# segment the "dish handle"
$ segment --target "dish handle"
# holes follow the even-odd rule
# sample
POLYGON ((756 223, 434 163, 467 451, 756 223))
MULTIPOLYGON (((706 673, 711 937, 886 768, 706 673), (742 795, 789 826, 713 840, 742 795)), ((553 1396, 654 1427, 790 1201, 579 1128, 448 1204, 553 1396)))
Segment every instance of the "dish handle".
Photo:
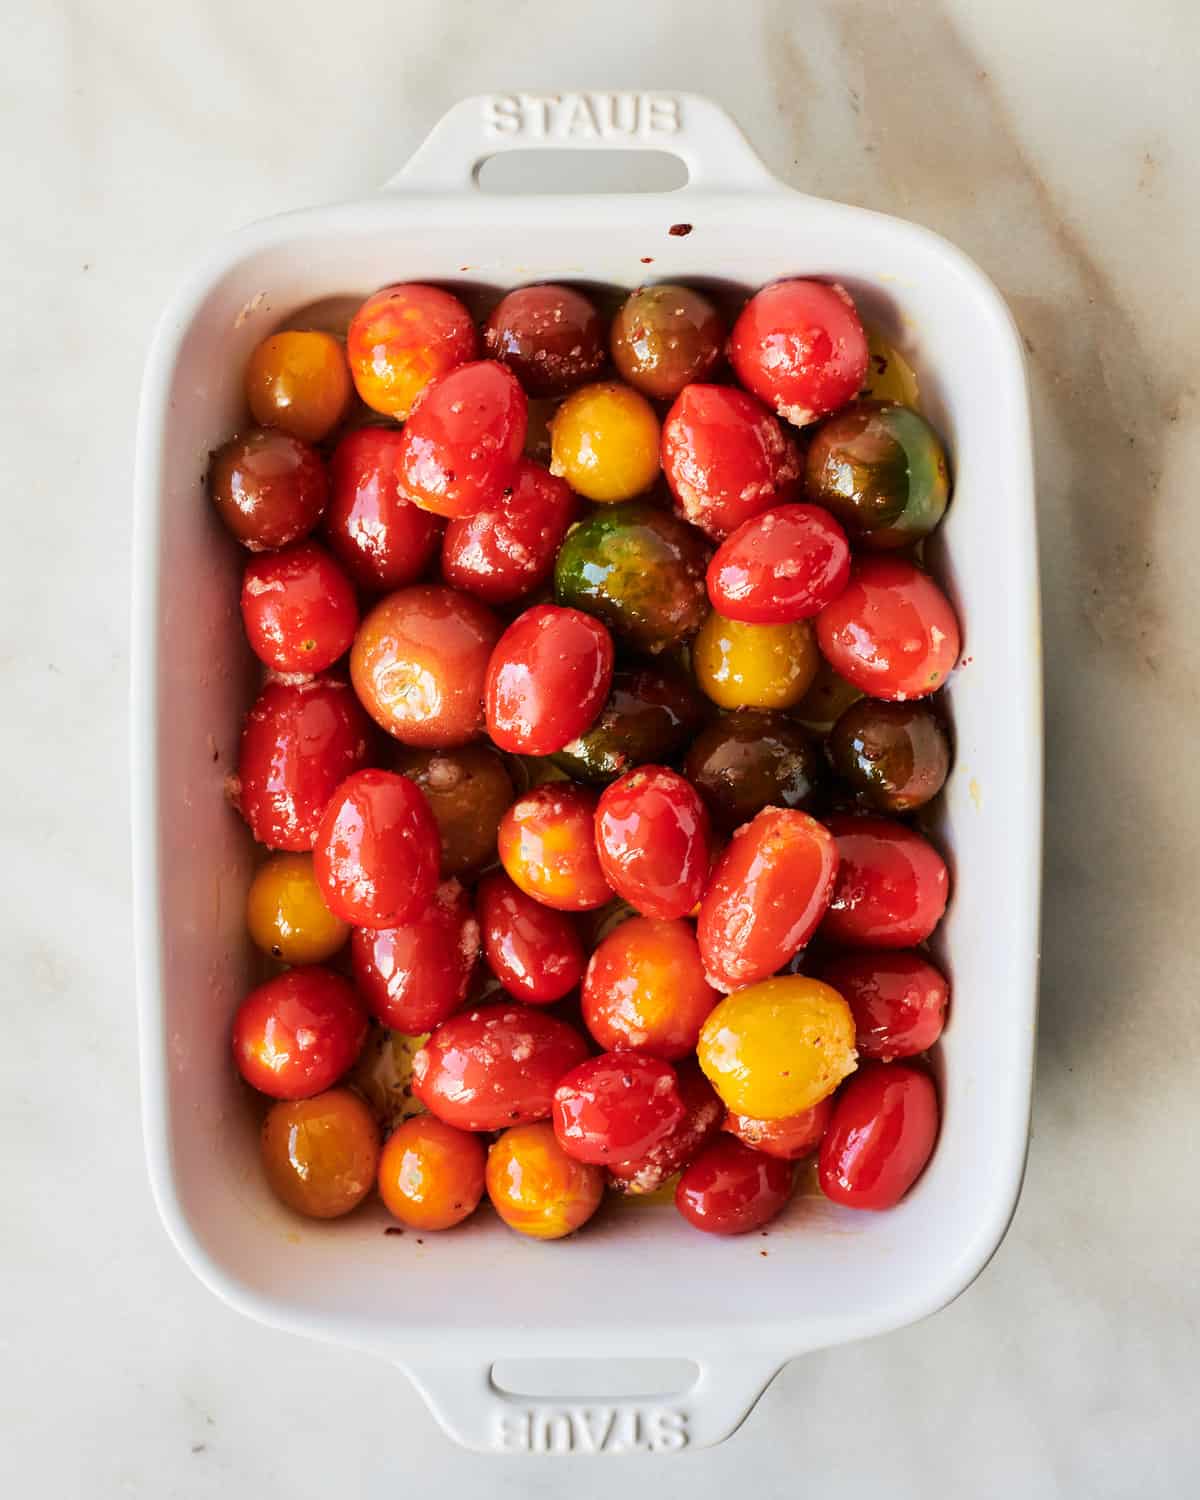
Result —
POLYGON ((437 123, 403 168, 385 184, 385 190, 455 192, 478 191, 478 170, 488 158, 504 152, 535 150, 659 151, 679 157, 688 168, 689 183, 677 193, 775 191, 781 188, 727 111, 706 96, 683 92, 586 91, 555 93, 512 93, 469 96, 452 107, 437 123))

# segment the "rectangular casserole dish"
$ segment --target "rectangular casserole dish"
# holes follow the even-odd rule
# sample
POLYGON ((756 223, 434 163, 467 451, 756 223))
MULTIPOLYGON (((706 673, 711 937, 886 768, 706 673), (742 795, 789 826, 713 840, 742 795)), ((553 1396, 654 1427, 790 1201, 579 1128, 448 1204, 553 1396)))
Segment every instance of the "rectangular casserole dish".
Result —
POLYGON ((735 1428, 782 1363, 808 1351, 896 1328, 937 1310, 969 1285, 999 1244, 1016 1204, 1026 1151, 1035 1028, 1041 820, 1041 669, 1030 421, 1019 335, 997 291, 954 246, 910 223, 791 191, 770 176, 723 111, 693 95, 590 94, 467 98, 441 121, 404 170, 374 198, 276 217, 230 236, 187 278, 163 316, 148 358, 138 434, 133 619, 133 830, 144 1124, 152 1184, 167 1230, 198 1277, 235 1307, 275 1327, 356 1347, 407 1368, 448 1432, 472 1448, 537 1452, 663 1450, 718 1441, 735 1428), (274 1202, 260 1176, 256 1135, 229 1058, 228 1023, 251 974, 242 911, 252 860, 249 836, 222 796, 256 675, 241 636, 236 587, 242 561, 204 498, 206 455, 241 421, 241 373, 251 348, 299 306, 408 279, 499 289, 534 280, 585 280, 630 288, 647 279, 693 279, 747 289, 792 274, 838 279, 918 369, 927 414, 949 441, 956 491, 931 559, 964 620, 964 656, 948 687, 958 758, 935 827, 955 879, 953 900, 936 945, 953 983, 952 1013, 937 1059, 944 1125, 930 1168, 898 1209, 874 1216, 799 1196, 768 1241, 699 1236, 668 1208, 613 1214, 564 1245, 524 1241, 484 1214, 451 1235, 385 1237, 376 1207, 334 1226, 300 1221, 274 1202), (502 149, 665 149, 687 164, 688 186, 670 194, 492 197, 478 188, 478 164, 502 149), (605 1361, 595 1383, 627 1395, 555 1397, 559 1365, 533 1367, 537 1397, 506 1395, 490 1376, 498 1359, 605 1361), (695 1361, 689 1388, 645 1399, 644 1359, 695 1361))

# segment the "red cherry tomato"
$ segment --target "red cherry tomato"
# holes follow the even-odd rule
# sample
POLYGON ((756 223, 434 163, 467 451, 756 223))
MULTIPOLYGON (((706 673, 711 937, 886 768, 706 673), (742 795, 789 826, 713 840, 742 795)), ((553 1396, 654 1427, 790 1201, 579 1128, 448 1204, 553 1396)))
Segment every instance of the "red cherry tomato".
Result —
POLYGON ((723 1128, 756 1151, 785 1160, 796 1160, 809 1156, 816 1151, 826 1131, 833 1109, 833 1096, 829 1095, 801 1113, 772 1120, 761 1120, 731 1112, 725 1117, 723 1128))
POLYGON ((614 647, 607 628, 592 616, 576 609, 547 604, 529 607, 502 634, 492 654, 487 671, 485 698, 488 735, 499 748, 514 754, 545 755, 560 749, 589 729, 605 704, 613 677, 614 647))
POLYGON ((721 1136, 708 1145, 685 1169, 676 1188, 675 1203, 682 1216, 695 1227, 709 1233, 728 1235, 745 1233, 762 1227, 781 1212, 791 1195, 794 1174, 791 1163, 752 1149, 731 1137, 721 1136))
POLYGON ((268 683, 244 720, 239 756, 237 803, 256 840, 275 850, 306 851, 313 847, 320 816, 340 782, 363 765, 369 753, 371 726, 348 683, 323 677, 297 684, 268 683))
POLYGON ((781 281, 763 288, 750 299, 735 323, 730 340, 729 357, 739 381, 784 419, 801 428, 849 402, 864 385, 868 367, 868 343, 852 299, 840 285, 798 279, 781 281))
POLYGON ((347 333, 347 356, 357 391, 367 406, 403 421, 407 418, 418 396, 430 381, 477 356, 477 334, 467 306, 449 292, 417 282, 387 286, 368 297, 354 315, 347 333))
POLYGON ((340 784, 321 817, 313 853, 313 870, 327 907, 339 918, 354 925, 375 928, 393 927, 417 917, 427 907, 438 885, 440 841, 437 825, 427 802, 415 783, 403 775, 376 769, 359 771, 340 784))
POLYGON ((949 989, 945 976, 916 952, 864 952, 847 954, 828 961, 817 976, 839 992, 851 1007, 856 1027, 856 1046, 859 1056, 886 1062, 924 1052, 938 1040, 944 1025, 949 989))
POLYGON ((280 552, 252 559, 244 570, 240 608, 247 638, 253 651, 264 663, 282 673, 317 673, 329 667, 349 649, 358 623, 357 601, 349 579, 330 554, 313 542, 302 542, 280 552))
POLYGON ((827 829, 802 811, 767 807, 737 831, 720 861, 700 907, 697 935, 709 982, 727 993, 775 974, 809 939, 828 909, 838 865, 838 847, 827 829))
POLYGON ((439 1026, 413 1059, 413 1086, 416 1097, 436 1116, 462 1129, 490 1131, 547 1118, 551 1112, 554 1091, 560 1079, 586 1057, 587 1045, 581 1034, 565 1022, 537 1009, 509 1001, 457 1013, 439 1026))
POLYGON ((669 920, 685 916, 697 905, 708 882, 711 860, 711 834, 708 813, 696 789, 681 775, 664 767, 650 765, 631 770, 602 792, 596 814, 596 844, 602 869, 613 890, 645 916, 669 920))
POLYGON ((322 966, 295 968, 258 986, 245 997, 235 1016, 232 1039, 235 1064, 244 1079, 259 1091, 277 1100, 306 1099, 331 1087, 354 1063, 365 1039, 368 1025, 366 1013, 349 982, 322 966))
POLYGON ((828 830, 836 838, 839 859, 836 884, 821 933, 837 944, 870 948, 908 948, 928 939, 943 915, 949 895, 949 879, 945 861, 929 841, 914 830, 892 819, 838 814, 827 819, 828 830))
POLYGON ((910 562, 897 556, 859 558, 853 565, 848 586, 816 619, 819 649, 838 674, 871 697, 900 702, 923 697, 943 686, 959 655, 960 630, 952 605, 935 582, 910 562))
POLYGON ((442 549, 442 572, 447 582, 495 606, 508 604, 533 592, 550 576, 559 547, 577 510, 577 499, 567 484, 530 460, 521 459, 511 493, 503 492, 498 502, 448 523, 442 549))
POLYGON ((662 469, 683 516, 715 539, 725 537, 751 518, 768 508, 790 501, 799 495, 803 465, 799 448, 768 409, 750 395, 733 387, 697 383, 686 386, 672 405, 662 430, 662 469))
POLYGON ((519 889, 545 905, 566 911, 586 911, 608 904, 614 894, 604 875, 595 847, 594 822, 597 797, 591 790, 569 782, 548 782, 517 799, 500 822, 497 840, 500 862, 519 889))
POLYGON ((280 548, 304 538, 315 528, 328 500, 328 479, 321 458, 311 445, 279 429, 253 428, 230 439, 211 456, 208 478, 209 494, 224 525, 252 553, 280 548))
POLYGON ((681 920, 665 921, 639 917, 625 920, 598 943, 588 965, 582 995, 583 1020, 594 1039, 609 1052, 630 1050, 673 1061, 694 1052, 702 1025, 721 996, 707 982, 692 925, 681 920))
POLYGON ((456 880, 441 883, 427 907, 415 917, 397 926, 379 929, 358 928, 352 933, 351 950, 355 983, 369 1010, 383 1025, 409 1036, 430 1032, 465 1002, 479 950, 479 931, 469 897, 456 880))
POLYGON ((330 497, 324 520, 326 541, 357 585, 368 592, 383 592, 405 587, 418 581, 428 566, 443 530, 440 519, 412 504, 400 491, 398 463, 402 432, 394 428, 364 427, 348 433, 337 445, 330 464, 330 497))
POLYGON ((821 1145, 817 1175, 822 1192, 833 1201, 854 1208, 873 1210, 889 1209, 901 1200, 922 1172, 932 1152, 938 1132, 939 1110, 935 1086, 927 1074, 910 1064, 867 1062, 852 1076, 837 1097, 831 1122, 821 1145))
POLYGON ((492 871, 479 882, 476 897, 486 960, 499 982, 513 996, 529 1004, 548 1004, 560 999, 579 984, 584 970, 584 949, 571 917, 544 905, 522 892, 503 871, 492 871))
POLYGON ((600 1165, 644 1161, 648 1154, 681 1126, 688 1115, 673 1067, 662 1060, 628 1052, 602 1054, 582 1062, 563 1077, 554 1091, 552 1117, 556 1137, 563 1150, 574 1159, 600 1165))
POLYGON ((400 478, 404 494, 419 507, 445 517, 465 516, 500 502, 504 490, 515 485, 517 465, 522 455, 527 425, 527 400, 515 376, 503 365, 493 361, 478 361, 462 365, 434 381, 421 395, 403 430, 399 456, 400 478))
POLYGON ((724 1113, 724 1106, 694 1060, 683 1061, 676 1069, 680 1095, 687 1113, 678 1127, 654 1146, 638 1161, 614 1164, 608 1169, 613 1188, 633 1196, 655 1191, 697 1155, 719 1131, 724 1113))
POLYGON ((799 504, 772 508, 746 522, 723 543, 711 561, 707 573, 708 594, 714 606, 724 617, 754 623, 786 623, 814 616, 840 595, 850 577, 850 549, 845 533, 836 519, 821 507, 799 504))

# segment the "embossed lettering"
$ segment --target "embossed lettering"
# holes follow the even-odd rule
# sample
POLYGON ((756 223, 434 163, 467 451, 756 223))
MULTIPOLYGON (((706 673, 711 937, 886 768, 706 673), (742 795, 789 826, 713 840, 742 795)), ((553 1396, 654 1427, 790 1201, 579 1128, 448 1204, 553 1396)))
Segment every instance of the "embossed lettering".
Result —
POLYGON ((579 1445, 582 1450, 591 1453, 598 1453, 604 1450, 611 1434, 616 1415, 615 1409, 610 1407, 594 1412, 589 1409, 582 1409, 578 1412, 575 1426, 580 1440, 579 1445))
POLYGON ((552 122, 552 108, 560 103, 560 96, 556 94, 522 94, 520 98, 526 117, 526 124, 531 126, 531 134, 544 137, 550 133, 552 122))
POLYGON ((496 1432, 496 1446, 508 1451, 529 1451, 531 1444, 531 1413, 526 1411, 509 1414, 503 1410, 497 1413, 495 1426, 496 1432))
POLYGON ((651 1435, 651 1447, 653 1451, 676 1451, 686 1446, 688 1441, 686 1412, 664 1409, 653 1413, 653 1431, 651 1435))
POLYGON ((641 114, 641 95, 625 92, 600 95, 597 102, 600 106, 601 133, 606 136, 633 136, 637 135, 641 114))
POLYGON ((563 1406, 497 1412, 494 1422, 494 1446, 504 1451, 562 1454, 578 1451, 588 1453, 664 1452, 677 1451, 689 1444, 688 1415, 679 1409, 661 1408, 643 1409, 629 1406, 588 1408, 563 1406))
POLYGON ((583 136, 595 139, 601 132, 594 110, 593 102, 587 94, 571 96, 573 102, 566 120, 564 135, 569 136, 583 136))
POLYGON ((680 112, 680 100, 667 96, 651 96, 647 101, 647 128, 649 133, 675 134, 679 129, 681 123, 680 112))
POLYGON ((533 1450, 537 1452, 554 1453, 570 1453, 574 1447, 574 1423, 571 1412, 565 1409, 539 1411, 533 1417, 533 1450))
POLYGON ((522 130, 521 107, 520 100, 514 95, 494 95, 485 101, 485 130, 489 135, 518 134, 522 130))

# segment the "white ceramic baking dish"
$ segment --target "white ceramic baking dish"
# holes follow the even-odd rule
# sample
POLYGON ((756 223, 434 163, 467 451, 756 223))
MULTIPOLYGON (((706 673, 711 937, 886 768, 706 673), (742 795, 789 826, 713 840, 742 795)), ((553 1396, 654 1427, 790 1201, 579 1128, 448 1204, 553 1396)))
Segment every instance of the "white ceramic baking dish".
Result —
POLYGON ((967 1286, 995 1251, 1015 1207, 1026 1149, 1036 1006, 1041 796, 1040 647, 1029 407, 1018 334, 998 292, 956 248, 914 224, 792 192, 770 177, 725 113, 699 96, 586 95, 468 98, 448 113, 405 168, 377 197, 260 222, 226 240, 188 277, 162 318, 147 362, 137 450, 133 690, 134 868, 145 1131, 152 1183, 166 1227, 195 1274, 227 1301, 265 1323, 377 1353, 407 1369, 448 1431, 472 1448, 525 1451, 670 1450, 719 1440, 735 1428, 782 1363, 808 1351, 896 1328, 939 1309, 967 1286), (509 1233, 489 1214, 443 1237, 386 1236, 377 1210, 331 1226, 299 1221, 273 1201, 260 1178, 256 1134, 229 1061, 228 1024, 250 973, 242 910, 251 857, 248 835, 221 795, 255 677, 238 629, 238 554, 215 520, 202 488, 207 455, 241 420, 240 374, 251 346, 301 305, 410 278, 500 288, 537 279, 582 279, 629 288, 647 279, 698 279, 749 289, 789 273, 838 278, 919 369, 928 413, 950 442, 957 487, 934 559, 962 613, 966 653, 948 688, 959 752, 938 825, 956 888, 937 946, 954 984, 953 1014, 938 1052, 944 1126, 934 1159, 913 1193, 890 1214, 857 1214, 802 1196, 767 1239, 698 1236, 669 1208, 612 1213, 569 1242, 539 1245, 509 1233), (687 164, 689 185, 673 194, 499 197, 479 190, 479 162, 510 149, 616 147, 671 151, 687 164), (696 1362, 685 1388, 645 1397, 665 1358, 696 1362), (500 1390, 492 1363, 526 1359, 521 1397, 500 1390))

